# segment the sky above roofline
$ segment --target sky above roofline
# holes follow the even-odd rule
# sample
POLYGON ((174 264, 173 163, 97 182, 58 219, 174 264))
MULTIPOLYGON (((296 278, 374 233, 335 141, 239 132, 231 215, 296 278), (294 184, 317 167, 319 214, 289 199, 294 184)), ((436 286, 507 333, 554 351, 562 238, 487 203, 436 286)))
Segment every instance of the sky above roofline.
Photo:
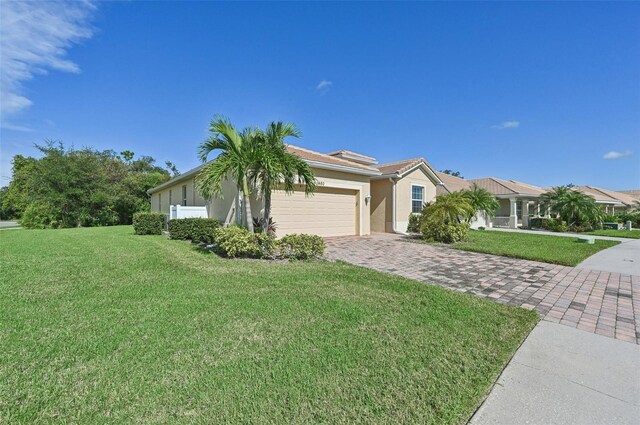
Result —
POLYGON ((304 136, 290 143, 324 153, 344 149, 376 158, 380 164, 423 156, 436 169, 459 170, 465 178, 491 176, 545 187, 564 184, 589 185, 610 189, 640 189, 640 83, 640 56, 635 53, 640 45, 640 3, 179 3, 123 2, 1 3, 2 76, 0 147, 0 185, 8 184, 12 155, 36 155, 33 145, 47 139, 64 141, 68 146, 134 151, 139 155, 151 155, 161 163, 169 159, 184 172, 198 165, 197 146, 207 135, 208 124, 215 114, 224 114, 239 126, 265 126, 271 119, 295 122, 304 136))

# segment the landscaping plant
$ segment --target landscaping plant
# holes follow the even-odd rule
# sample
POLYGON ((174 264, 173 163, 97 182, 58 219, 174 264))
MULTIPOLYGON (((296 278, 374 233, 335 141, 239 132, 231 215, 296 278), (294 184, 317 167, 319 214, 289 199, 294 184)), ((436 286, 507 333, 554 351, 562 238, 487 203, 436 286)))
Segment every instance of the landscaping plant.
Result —
POLYGON ((161 235, 163 228, 165 215, 161 213, 145 212, 134 213, 133 222, 134 233, 137 235, 161 235))
POLYGON ((253 224, 250 199, 251 191, 249 176, 250 168, 255 161, 257 146, 257 138, 261 132, 257 129, 247 127, 239 133, 227 118, 217 116, 210 124, 210 137, 200 145, 198 153, 203 164, 212 152, 219 150, 222 151, 215 159, 205 165, 196 178, 196 187, 205 199, 221 196, 223 183, 229 176, 234 180, 241 193, 242 191, 245 222, 248 229, 253 232, 253 224))
POLYGON ((499 203, 494 195, 487 190, 478 186, 478 185, 474 183, 469 190, 463 190, 463 195, 471 206, 476 212, 483 212, 490 218, 495 216, 495 212, 499 207, 499 203))
POLYGON ((325 246, 324 240, 320 236, 305 234, 289 234, 276 241, 276 247, 278 251, 278 256, 284 258, 302 260, 318 258, 323 257, 325 246))
POLYGON ((214 230, 220 226, 219 220, 208 218, 184 218, 182 219, 177 219, 169 220, 168 224, 169 236, 171 239, 190 240, 195 243, 212 243, 214 238, 214 230))
POLYGON ((572 185, 555 187, 541 196, 543 206, 551 208, 552 213, 557 214, 569 227, 578 226, 598 226, 602 221, 603 217, 603 213, 601 208, 592 197, 584 194, 573 189, 572 185))
POLYGON ((470 204, 463 192, 453 192, 453 193, 442 195, 437 198, 435 202, 427 204, 423 207, 420 229, 425 239, 445 243, 451 243, 463 240, 469 230, 469 221, 475 214, 475 210, 470 204))

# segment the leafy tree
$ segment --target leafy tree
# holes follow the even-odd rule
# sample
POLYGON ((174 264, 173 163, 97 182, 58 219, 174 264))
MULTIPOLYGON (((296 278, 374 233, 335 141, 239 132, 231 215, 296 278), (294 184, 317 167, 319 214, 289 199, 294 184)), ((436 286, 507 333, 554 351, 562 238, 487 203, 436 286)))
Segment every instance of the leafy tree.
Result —
POLYGON ((25 227, 68 227, 125 224, 131 224, 132 215, 137 211, 149 209, 149 197, 145 191, 171 178, 167 171, 153 165, 154 159, 148 156, 140 164, 130 160, 126 162, 113 151, 98 151, 87 148, 81 150, 65 149, 62 143, 47 142, 44 146, 35 145, 43 156, 37 159, 16 155, 13 160, 13 178, 2 201, 3 211, 12 210, 25 227))
POLYGON ((464 197, 475 211, 483 211, 487 216, 492 217, 494 216, 496 211, 499 207, 499 203, 493 194, 492 194, 487 190, 478 186, 475 182, 471 187, 471 189, 463 191, 463 195, 464 197))
POLYGON ((217 150, 222 151, 214 160, 206 164, 196 179, 196 185, 199 192, 206 198, 222 196, 222 183, 230 176, 242 192, 245 212, 245 222, 249 231, 254 232, 250 200, 251 191, 248 174, 254 162, 257 142, 260 131, 252 128, 246 128, 239 133, 227 118, 217 116, 210 124, 210 137, 200 145, 198 153, 202 162, 206 162, 210 153, 217 150))
POLYGON ((457 177, 462 178, 464 178, 459 171, 455 171, 448 169, 444 169, 446 170, 442 170, 439 172, 446 174, 457 177))
POLYGON ((133 152, 129 150, 125 150, 125 151, 120 152, 120 154, 127 163, 130 163, 134 157, 135 156, 134 152, 133 152))
POLYGON ((177 168, 175 164, 170 161, 165 161, 165 164, 168 170, 169 169, 171 171, 174 177, 179 175, 181 174, 179 170, 177 168))
MULTIPOLYGON (((296 184, 304 185, 305 194, 309 195, 315 190, 316 182, 314 174, 308 164, 296 155, 289 152, 283 140, 288 137, 299 137, 300 133, 294 124, 279 122, 271 122, 265 131, 259 134, 255 157, 250 172, 251 180, 254 185, 259 188, 264 200, 264 208, 263 223, 270 223, 272 191, 280 189, 289 194, 293 192, 296 184)), ((263 226, 263 232, 268 234, 268 226, 263 226)))

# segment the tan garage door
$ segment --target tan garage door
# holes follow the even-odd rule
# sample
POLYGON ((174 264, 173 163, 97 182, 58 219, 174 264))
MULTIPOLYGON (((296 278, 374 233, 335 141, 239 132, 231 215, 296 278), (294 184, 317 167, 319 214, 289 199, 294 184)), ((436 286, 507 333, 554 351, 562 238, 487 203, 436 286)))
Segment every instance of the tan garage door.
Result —
POLYGON ((335 236, 356 235, 359 223, 358 218, 357 191, 323 187, 318 189, 312 196, 306 198, 303 191, 297 191, 289 196, 280 191, 273 193, 272 200, 272 217, 277 226, 277 235, 282 236, 292 233, 306 233, 324 236, 335 236))

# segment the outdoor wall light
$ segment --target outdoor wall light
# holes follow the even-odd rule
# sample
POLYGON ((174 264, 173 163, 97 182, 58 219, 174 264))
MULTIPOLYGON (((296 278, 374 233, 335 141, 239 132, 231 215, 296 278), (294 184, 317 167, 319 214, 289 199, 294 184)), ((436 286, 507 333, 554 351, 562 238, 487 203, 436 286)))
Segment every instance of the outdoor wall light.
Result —
POLYGON ((369 204, 369 203, 371 199, 371 195, 369 194, 368 193, 365 197, 365 203, 368 204, 369 204))

